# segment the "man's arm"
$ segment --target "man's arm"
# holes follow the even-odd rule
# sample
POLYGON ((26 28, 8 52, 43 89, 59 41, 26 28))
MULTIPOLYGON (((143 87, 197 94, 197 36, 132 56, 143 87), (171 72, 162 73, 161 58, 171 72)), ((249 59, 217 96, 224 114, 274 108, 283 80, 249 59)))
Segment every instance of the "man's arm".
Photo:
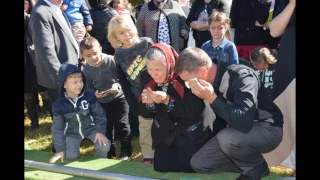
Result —
MULTIPOLYGON (((241 79, 235 79, 236 83, 229 86, 229 88, 232 88, 232 92, 233 102, 229 103, 224 97, 216 97, 212 102, 211 106, 216 114, 221 117, 232 127, 240 131, 245 133, 250 131, 255 117, 256 111, 257 95, 259 87, 258 82, 255 76, 250 74, 241 79)), ((220 87, 224 83, 229 83, 229 78, 228 80, 222 80, 220 87)))
POLYGON ((32 36, 34 44, 36 56, 36 61, 43 61, 38 63, 43 65, 44 66, 40 66, 46 70, 43 70, 49 74, 50 74, 51 79, 54 83, 58 84, 58 74, 61 64, 57 56, 57 54, 55 50, 55 46, 53 34, 52 27, 48 20, 49 18, 47 13, 45 14, 37 12, 38 13, 31 14, 34 16, 31 21, 30 20, 29 26, 32 30, 32 36))
POLYGON ((270 33, 272 37, 277 37, 281 36, 284 32, 290 20, 293 13, 294 13, 295 7, 296 5, 295 0, 290 0, 289 4, 286 6, 284 10, 271 21, 269 25, 270 33))

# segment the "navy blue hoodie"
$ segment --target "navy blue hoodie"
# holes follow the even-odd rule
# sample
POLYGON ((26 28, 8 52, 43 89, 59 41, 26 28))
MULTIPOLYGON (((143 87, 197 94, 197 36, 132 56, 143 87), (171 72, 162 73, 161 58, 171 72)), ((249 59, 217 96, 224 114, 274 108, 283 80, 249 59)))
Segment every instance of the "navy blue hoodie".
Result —
POLYGON ((84 75, 78 67, 74 65, 70 64, 64 64, 60 67, 59 71, 60 97, 54 102, 52 112, 53 110, 53 120, 51 129, 54 146, 57 152, 66 152, 66 142, 65 137, 68 136, 75 138, 82 139, 89 136, 93 133, 101 133, 106 134, 107 119, 106 118, 105 113, 100 104, 93 93, 89 91, 87 91, 83 88, 81 92, 75 100, 68 97, 65 92, 64 83, 67 78, 70 74, 78 72, 82 74, 84 85, 86 88, 86 80, 84 75))

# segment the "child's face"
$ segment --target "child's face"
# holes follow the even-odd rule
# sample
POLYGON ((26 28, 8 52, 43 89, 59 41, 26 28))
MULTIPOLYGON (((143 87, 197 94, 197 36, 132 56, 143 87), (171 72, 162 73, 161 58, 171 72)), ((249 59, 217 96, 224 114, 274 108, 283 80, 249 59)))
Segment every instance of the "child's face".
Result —
POLYGON ((210 26, 210 30, 211 36, 214 38, 212 39, 220 40, 224 37, 227 30, 226 25, 220 22, 211 22, 210 26))
POLYGON ((85 49, 82 51, 82 55, 85 60, 91 65, 95 67, 99 67, 100 66, 102 62, 102 58, 101 56, 102 50, 101 46, 97 45, 99 44, 94 44, 91 49, 85 49))
POLYGON ((117 40, 121 42, 122 43, 122 47, 126 48, 131 47, 135 42, 135 38, 134 40, 135 35, 134 34, 131 30, 132 29, 128 29, 120 27, 119 26, 117 33, 116 31, 117 40))
POLYGON ((26 0, 24 2, 24 10, 27 12, 29 10, 30 6, 29 2, 26 0))
POLYGON ((84 86, 82 75, 82 73, 77 73, 69 75, 64 84, 64 87, 68 96, 74 98, 78 96, 81 92, 84 86))
POLYGON ((125 8, 125 4, 124 0, 113 0, 113 8, 117 9, 121 9, 125 8))

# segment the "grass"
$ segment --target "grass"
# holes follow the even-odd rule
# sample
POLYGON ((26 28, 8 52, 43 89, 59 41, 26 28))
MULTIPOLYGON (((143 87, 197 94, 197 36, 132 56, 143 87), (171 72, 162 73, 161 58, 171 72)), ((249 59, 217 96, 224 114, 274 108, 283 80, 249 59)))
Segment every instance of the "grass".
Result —
MULTIPOLYGON (((30 142, 29 147, 33 150, 40 150, 42 151, 51 152, 52 148, 51 129, 50 131, 52 120, 50 116, 40 115, 39 121, 40 127, 36 132, 31 131, 30 120, 27 116, 25 108, 25 117, 24 123, 25 131, 24 142, 30 142), (36 140, 33 142, 31 141, 36 140)), ((129 161, 140 162, 142 161, 142 155, 140 150, 140 146, 138 141, 138 137, 133 137, 132 142, 132 155, 129 159, 129 161)), ((93 157, 93 143, 85 139, 82 143, 80 147, 80 152, 81 156, 86 156, 93 157)), ((296 172, 292 169, 288 168, 282 168, 271 166, 269 168, 271 172, 281 176, 292 176, 296 172)), ((120 145, 119 141, 115 141, 116 153, 117 157, 112 157, 117 160, 120 153, 120 145)))

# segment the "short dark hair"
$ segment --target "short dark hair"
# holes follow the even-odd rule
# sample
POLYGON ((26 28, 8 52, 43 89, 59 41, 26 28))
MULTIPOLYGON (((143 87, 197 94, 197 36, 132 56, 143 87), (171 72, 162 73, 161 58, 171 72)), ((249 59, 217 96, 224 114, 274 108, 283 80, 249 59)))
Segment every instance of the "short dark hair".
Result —
POLYGON ((211 59, 202 49, 195 47, 191 47, 184 49, 180 54, 178 59, 177 59, 175 64, 174 71, 177 74, 179 74, 185 71, 191 73, 197 72, 200 67, 209 67, 212 63, 211 59))
POLYGON ((94 45, 99 45, 100 47, 100 44, 96 38, 89 36, 91 37, 87 37, 83 39, 80 43, 80 51, 81 53, 85 50, 91 49, 94 45))

